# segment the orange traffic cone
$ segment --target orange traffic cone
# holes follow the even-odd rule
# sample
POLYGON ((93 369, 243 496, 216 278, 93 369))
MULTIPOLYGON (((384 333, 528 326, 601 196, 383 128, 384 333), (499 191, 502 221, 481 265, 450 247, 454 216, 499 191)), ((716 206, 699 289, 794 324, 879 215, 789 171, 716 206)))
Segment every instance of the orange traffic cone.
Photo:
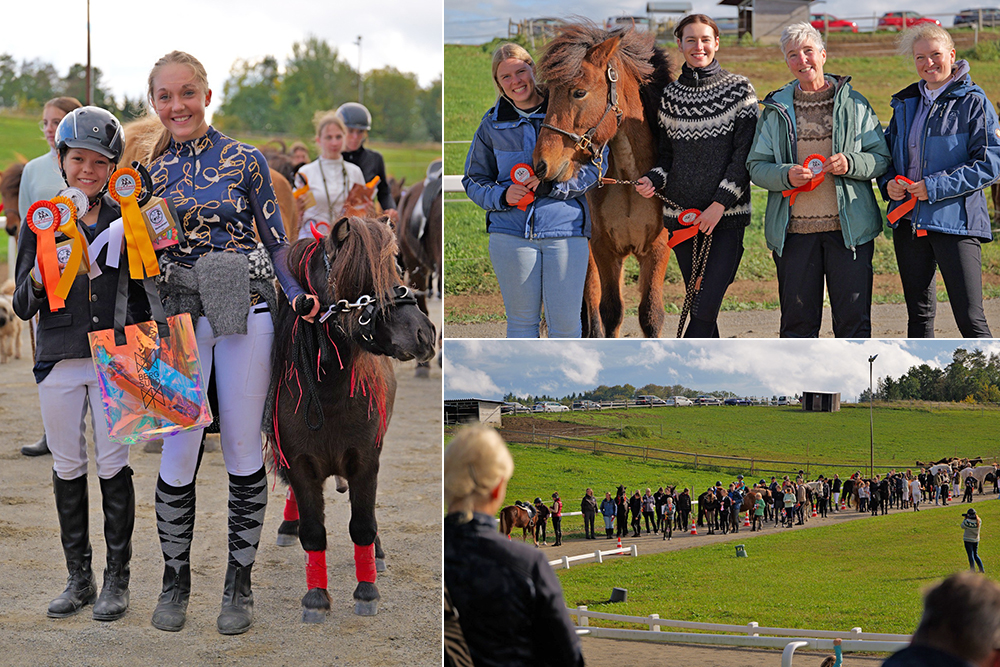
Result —
POLYGON ((697 535, 696 524, 694 518, 692 518, 692 522, 690 532, 691 535, 697 535))
POLYGON ((622 549, 623 547, 620 536, 618 536, 617 539, 617 547, 618 549, 622 549))
POLYGON ((816 517, 818 516, 817 511, 815 506, 813 506, 811 517, 816 517))
POLYGON ((751 526, 750 517, 750 513, 751 512, 747 511, 745 517, 744 527, 748 527, 751 526))

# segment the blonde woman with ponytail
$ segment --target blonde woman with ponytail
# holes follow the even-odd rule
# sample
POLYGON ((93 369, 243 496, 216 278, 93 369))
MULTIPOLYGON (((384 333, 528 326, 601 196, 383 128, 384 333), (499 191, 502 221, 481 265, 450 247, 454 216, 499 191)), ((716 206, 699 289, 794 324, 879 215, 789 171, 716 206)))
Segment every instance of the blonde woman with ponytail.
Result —
POLYGON ((498 533, 495 515, 505 500, 507 484, 513 473, 513 460, 502 438, 492 428, 477 426, 461 430, 444 452, 444 500, 449 512, 444 521, 444 572, 446 588, 474 662, 478 664, 583 666, 580 642, 568 615, 560 584, 544 555, 535 548, 506 539, 498 533))

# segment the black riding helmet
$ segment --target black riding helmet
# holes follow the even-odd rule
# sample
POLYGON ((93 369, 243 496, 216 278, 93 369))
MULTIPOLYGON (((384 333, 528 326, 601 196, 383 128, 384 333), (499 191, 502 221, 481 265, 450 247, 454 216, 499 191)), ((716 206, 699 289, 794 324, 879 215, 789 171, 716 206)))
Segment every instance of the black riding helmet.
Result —
MULTIPOLYGON (((125 146, 124 135, 120 123, 114 115, 103 109, 92 106, 85 106, 73 110, 64 117, 57 128, 55 136, 55 143, 59 159, 59 166, 63 179, 67 180, 63 165, 63 161, 69 148, 77 148, 91 150, 105 156, 115 165, 119 162, 125 146)), ((98 197, 102 197, 107 188, 106 183, 98 197)))
POLYGON ((343 121, 348 128, 363 130, 371 130, 371 115, 368 109, 362 104, 353 102, 349 102, 341 105, 335 112, 343 121))

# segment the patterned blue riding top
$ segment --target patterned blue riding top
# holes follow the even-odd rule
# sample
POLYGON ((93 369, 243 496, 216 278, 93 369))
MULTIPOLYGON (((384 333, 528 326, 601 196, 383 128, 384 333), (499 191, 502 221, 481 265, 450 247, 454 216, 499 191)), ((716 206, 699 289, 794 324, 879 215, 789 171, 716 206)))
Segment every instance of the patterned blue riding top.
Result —
POLYGON ((210 252, 235 251, 249 255, 257 246, 255 230, 271 257, 279 283, 290 303, 304 291, 288 270, 286 263, 288 244, 266 160, 256 148, 232 139, 210 127, 205 135, 189 141, 177 142, 172 139, 166 151, 151 164, 150 171, 155 195, 171 199, 177 209, 190 249, 186 252, 173 245, 163 251, 174 261, 191 268, 199 257, 210 252))

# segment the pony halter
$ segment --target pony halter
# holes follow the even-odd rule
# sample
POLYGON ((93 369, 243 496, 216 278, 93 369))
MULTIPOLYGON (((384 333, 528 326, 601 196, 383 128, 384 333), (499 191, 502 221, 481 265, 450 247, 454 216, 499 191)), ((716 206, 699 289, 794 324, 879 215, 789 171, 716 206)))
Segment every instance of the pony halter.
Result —
POLYGON ((621 123, 623 114, 618 104, 618 93, 617 89, 618 75, 614 67, 609 63, 606 73, 606 77, 609 85, 608 92, 608 99, 605 111, 596 124, 585 132, 582 136, 570 131, 559 128, 547 123, 542 123, 540 128, 545 128, 567 137, 574 141, 576 150, 590 154, 592 162, 597 166, 601 167, 603 150, 607 142, 598 150, 593 142, 593 137, 610 112, 614 111, 616 120, 616 132, 621 123))
MULTIPOLYGON (((371 343, 374 337, 375 317, 377 310, 377 297, 366 294, 360 296, 356 301, 350 302, 345 299, 341 299, 328 306, 318 318, 318 323, 322 324, 334 314, 349 313, 353 310, 359 310, 358 321, 361 330, 361 337, 367 343, 371 343)), ((401 284, 393 287, 393 298, 392 307, 397 307, 403 305, 416 305, 417 301, 412 291, 406 286, 401 284)))

